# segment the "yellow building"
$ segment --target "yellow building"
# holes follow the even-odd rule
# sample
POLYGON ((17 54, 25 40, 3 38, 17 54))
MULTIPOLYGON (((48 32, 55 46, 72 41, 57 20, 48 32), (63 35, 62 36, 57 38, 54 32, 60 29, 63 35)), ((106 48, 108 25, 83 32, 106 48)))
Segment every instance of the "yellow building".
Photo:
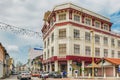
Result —
POLYGON ((4 52, 4 48, 0 42, 0 78, 3 77, 3 69, 4 59, 5 53, 4 52))

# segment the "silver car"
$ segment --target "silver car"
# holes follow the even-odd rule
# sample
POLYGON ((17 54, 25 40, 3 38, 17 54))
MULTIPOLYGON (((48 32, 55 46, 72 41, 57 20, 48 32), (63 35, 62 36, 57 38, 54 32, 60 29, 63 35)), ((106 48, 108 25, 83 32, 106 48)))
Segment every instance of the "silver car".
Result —
POLYGON ((21 80, 24 79, 30 80, 31 79, 31 75, 29 71, 23 71, 19 72, 19 74, 17 75, 17 79, 21 80))
POLYGON ((41 78, 48 78, 49 77, 49 73, 48 72, 44 72, 41 74, 41 78))

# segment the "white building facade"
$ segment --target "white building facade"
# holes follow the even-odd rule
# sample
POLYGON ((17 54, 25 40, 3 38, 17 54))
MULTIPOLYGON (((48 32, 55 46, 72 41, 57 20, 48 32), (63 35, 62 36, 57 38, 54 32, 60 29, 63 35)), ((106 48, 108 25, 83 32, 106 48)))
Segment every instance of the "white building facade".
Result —
MULTIPOLYGON (((84 75, 88 76, 88 74, 89 73, 85 72, 85 67, 90 64, 92 63, 92 59, 94 55, 94 62, 96 63, 104 57, 105 58, 116 58, 116 59, 120 58, 120 35, 111 32, 111 26, 112 24, 109 19, 101 15, 95 13, 86 9, 80 7, 70 3, 68 3, 64 4, 58 5, 53 8, 53 11, 45 13, 44 24, 42 29, 44 45, 43 56, 43 61, 44 67, 43 67, 45 71, 67 71, 67 73, 70 73, 66 76, 72 76, 72 75, 74 71, 72 70, 79 70, 80 67, 82 69, 80 73, 80 75, 84 76, 84 75), (93 40, 91 39, 94 38, 93 40)), ((116 74, 115 72, 114 75, 116 74)))

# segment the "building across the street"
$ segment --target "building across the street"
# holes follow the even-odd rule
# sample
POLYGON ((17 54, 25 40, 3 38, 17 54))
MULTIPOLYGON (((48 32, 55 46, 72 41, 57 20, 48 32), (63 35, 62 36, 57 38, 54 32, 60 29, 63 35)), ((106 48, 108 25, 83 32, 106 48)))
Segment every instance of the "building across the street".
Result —
POLYGON ((119 71, 120 59, 120 35, 116 33, 113 33, 111 30, 112 22, 111 24, 110 19, 81 7, 78 6, 71 3, 66 3, 64 4, 58 5, 54 7, 52 11, 49 11, 45 13, 44 18, 44 24, 42 30, 44 44, 43 57, 43 69, 50 72, 53 71, 57 71, 61 72, 65 71, 69 74, 67 74, 68 77, 73 76, 74 72, 78 71, 78 75, 85 76, 92 76, 92 72, 94 71, 94 76, 98 76, 111 77, 119 76, 119 71))
POLYGON ((28 61, 29 69, 32 71, 37 71, 41 69, 40 65, 43 53, 43 49, 41 48, 31 48, 29 51, 29 56, 28 61))
POLYGON ((4 59, 5 53, 4 52, 4 48, 2 44, 0 42, 0 78, 4 77, 3 76, 3 71, 4 59))

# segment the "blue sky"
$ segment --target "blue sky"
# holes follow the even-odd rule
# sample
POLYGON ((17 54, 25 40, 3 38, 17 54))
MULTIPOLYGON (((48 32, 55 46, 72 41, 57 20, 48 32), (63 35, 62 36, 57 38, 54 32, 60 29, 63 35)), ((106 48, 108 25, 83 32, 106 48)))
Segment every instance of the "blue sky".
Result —
MULTIPOLYGON (((41 30, 43 23, 43 18, 44 12, 46 12, 48 10, 52 10, 55 5, 61 4, 67 2, 71 2, 79 6, 83 7, 92 11, 100 14, 109 18, 110 18, 111 22, 113 23, 112 27, 112 31, 120 33, 120 0, 54 0, 56 1, 48 0, 0 0, 0 22, 3 22, 21 28, 29 29, 34 31, 41 32, 41 30)), ((24 36, 20 34, 15 34, 6 30, 7 31, 1 30, 0 31, 0 41, 7 50, 7 51, 10 55, 12 57, 15 59, 15 62, 20 61, 24 63, 26 63, 28 58, 28 50, 31 48, 37 47, 38 48, 43 46, 42 39, 38 37, 39 38, 28 36, 24 36)))

